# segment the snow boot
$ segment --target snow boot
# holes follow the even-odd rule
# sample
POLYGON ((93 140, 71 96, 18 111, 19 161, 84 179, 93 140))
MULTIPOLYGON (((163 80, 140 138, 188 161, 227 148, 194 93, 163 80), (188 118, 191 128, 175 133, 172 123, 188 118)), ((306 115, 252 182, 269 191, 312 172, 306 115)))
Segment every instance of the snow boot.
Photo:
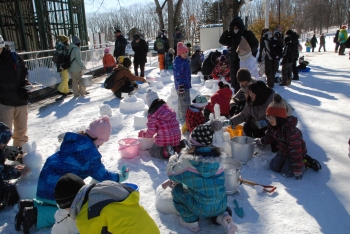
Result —
POLYGON ((21 226, 23 222, 24 217, 23 212, 24 212, 24 208, 29 207, 33 207, 34 205, 34 204, 33 200, 29 199, 23 199, 25 200, 20 200, 18 203, 18 208, 19 210, 15 217, 15 228, 17 231, 21 231, 21 226))
POLYGON ((315 159, 314 160, 311 156, 307 155, 304 158, 304 162, 306 167, 308 168, 312 168, 314 171, 318 171, 322 169, 322 167, 320 163, 315 159))
POLYGON ((185 222, 180 216, 180 222, 181 226, 182 226, 186 228, 187 228, 193 232, 198 232, 200 230, 199 223, 198 221, 190 223, 185 222))
POLYGON ((29 230, 35 223, 36 225, 37 219, 37 208, 33 207, 26 207, 24 208, 23 217, 23 221, 22 225, 23 231, 24 234, 29 234, 29 230))
POLYGON ((226 233, 229 234, 235 234, 238 229, 236 225, 234 223, 232 217, 227 213, 229 212, 224 212, 224 213, 218 216, 216 220, 217 223, 221 224, 224 228, 226 233))
POLYGON ((169 158, 173 155, 175 155, 175 151, 173 147, 171 146, 165 146, 163 152, 164 158, 169 158))

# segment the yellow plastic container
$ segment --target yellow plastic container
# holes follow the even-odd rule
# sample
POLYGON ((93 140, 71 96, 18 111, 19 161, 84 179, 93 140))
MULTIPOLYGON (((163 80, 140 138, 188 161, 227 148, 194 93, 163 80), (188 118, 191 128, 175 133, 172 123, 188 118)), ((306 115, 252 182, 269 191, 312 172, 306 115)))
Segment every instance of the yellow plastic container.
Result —
POLYGON ((230 126, 227 127, 226 132, 229 132, 231 138, 237 136, 242 136, 243 134, 243 126, 239 125, 238 125, 234 128, 236 129, 232 129, 232 127, 230 126))

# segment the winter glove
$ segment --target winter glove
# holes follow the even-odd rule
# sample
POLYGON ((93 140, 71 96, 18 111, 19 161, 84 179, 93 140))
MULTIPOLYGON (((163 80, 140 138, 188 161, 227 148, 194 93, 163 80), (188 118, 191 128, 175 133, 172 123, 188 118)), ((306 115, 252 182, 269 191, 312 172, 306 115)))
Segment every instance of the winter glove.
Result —
POLYGON ((225 120, 220 123, 222 123, 222 127, 227 127, 231 125, 231 121, 229 120, 225 120))
POLYGON ((144 130, 140 130, 138 134, 138 137, 143 137, 144 135, 144 130))
POLYGON ((255 138, 254 141, 257 145, 262 145, 261 139, 259 138, 255 138))
POLYGON ((179 97, 183 97, 185 92, 185 90, 184 85, 179 85, 178 89, 178 93, 179 97))
POLYGON ((12 146, 5 146, 3 150, 3 152, 5 156, 5 158, 6 158, 12 161, 15 161, 17 156, 20 154, 23 154, 22 149, 22 147, 12 146))
POLYGON ((260 64, 262 61, 262 57, 260 55, 257 60, 260 64))
POLYGON ((119 173, 119 181, 120 183, 126 181, 129 177, 129 168, 127 168, 124 164, 122 168, 122 169, 119 173))

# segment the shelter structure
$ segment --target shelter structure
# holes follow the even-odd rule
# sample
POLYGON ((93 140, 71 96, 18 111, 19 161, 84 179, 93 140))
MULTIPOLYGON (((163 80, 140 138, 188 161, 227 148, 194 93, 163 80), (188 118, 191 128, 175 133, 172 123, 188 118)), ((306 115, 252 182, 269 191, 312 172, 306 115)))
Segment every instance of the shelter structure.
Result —
POLYGON ((75 35, 81 39, 83 45, 87 45, 87 36, 84 0, 0 0, 0 26, 1 34, 5 41, 14 41, 15 49, 20 52, 27 51, 35 51, 53 49, 55 45, 56 36, 62 34, 71 37, 75 35))

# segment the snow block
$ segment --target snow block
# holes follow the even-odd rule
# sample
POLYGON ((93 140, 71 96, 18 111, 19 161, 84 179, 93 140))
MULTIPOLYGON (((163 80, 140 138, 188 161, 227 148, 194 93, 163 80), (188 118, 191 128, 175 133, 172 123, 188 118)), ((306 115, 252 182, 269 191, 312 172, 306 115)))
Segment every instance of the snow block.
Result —
POLYGON ((161 185, 157 187, 156 194, 156 209, 160 212, 166 215, 171 214, 178 214, 173 204, 173 198, 171 193, 172 189, 168 187, 169 188, 164 189, 161 185))
POLYGON ((128 96, 121 100, 119 108, 120 110, 120 112, 136 112, 144 110, 145 104, 144 100, 141 99, 136 97, 135 95, 130 95, 132 96, 128 96))
POLYGON ((214 85, 214 84, 218 84, 219 80, 207 80, 205 81, 205 85, 208 89, 212 89, 214 85))

